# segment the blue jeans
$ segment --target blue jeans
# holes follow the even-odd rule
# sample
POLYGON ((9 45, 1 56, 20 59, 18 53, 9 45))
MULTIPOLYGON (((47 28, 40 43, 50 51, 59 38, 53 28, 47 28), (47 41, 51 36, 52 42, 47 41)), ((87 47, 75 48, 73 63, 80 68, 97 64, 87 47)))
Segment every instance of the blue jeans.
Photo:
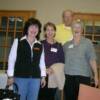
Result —
POLYGON ((19 91, 18 91, 20 95, 20 100, 38 100, 38 96, 40 85, 40 79, 38 78, 15 78, 15 83, 18 85, 19 91))

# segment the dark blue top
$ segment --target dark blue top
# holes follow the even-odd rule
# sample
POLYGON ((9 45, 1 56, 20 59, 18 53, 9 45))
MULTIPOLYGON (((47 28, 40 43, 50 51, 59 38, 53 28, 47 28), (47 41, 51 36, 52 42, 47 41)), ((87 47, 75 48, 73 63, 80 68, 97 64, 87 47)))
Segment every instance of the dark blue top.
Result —
POLYGON ((52 64, 57 63, 64 63, 64 54, 62 45, 60 43, 56 42, 53 44, 48 43, 46 40, 43 40, 42 42, 44 46, 45 59, 46 67, 50 67, 52 64))

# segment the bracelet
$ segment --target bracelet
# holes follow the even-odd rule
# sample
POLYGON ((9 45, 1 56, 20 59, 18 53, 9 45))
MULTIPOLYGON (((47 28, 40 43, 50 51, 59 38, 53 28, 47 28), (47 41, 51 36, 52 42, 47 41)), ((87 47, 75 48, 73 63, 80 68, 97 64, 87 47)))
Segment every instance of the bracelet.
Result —
POLYGON ((13 76, 8 76, 8 80, 9 79, 13 78, 13 76))
POLYGON ((42 77, 40 78, 47 78, 44 76, 42 77))

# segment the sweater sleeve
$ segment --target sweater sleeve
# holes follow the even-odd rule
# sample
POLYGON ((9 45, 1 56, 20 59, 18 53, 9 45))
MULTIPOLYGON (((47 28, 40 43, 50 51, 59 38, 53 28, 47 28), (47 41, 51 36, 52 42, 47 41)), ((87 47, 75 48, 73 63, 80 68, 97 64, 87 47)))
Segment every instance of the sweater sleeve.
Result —
POLYGON ((65 61, 64 57, 64 53, 63 48, 61 44, 59 44, 58 52, 59 62, 64 63, 65 61))

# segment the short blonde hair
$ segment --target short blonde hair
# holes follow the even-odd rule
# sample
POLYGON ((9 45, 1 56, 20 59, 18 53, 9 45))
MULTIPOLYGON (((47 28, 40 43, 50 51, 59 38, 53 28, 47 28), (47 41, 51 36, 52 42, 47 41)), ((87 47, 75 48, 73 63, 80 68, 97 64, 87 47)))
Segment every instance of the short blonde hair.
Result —
MULTIPOLYGON (((48 26, 52 27, 54 30, 55 31, 54 36, 55 38, 56 32, 56 25, 55 24, 51 22, 47 22, 44 26, 43 31, 44 29, 44 33, 46 31, 48 26)), ((44 35, 45 39, 47 36, 45 33, 44 35)))

